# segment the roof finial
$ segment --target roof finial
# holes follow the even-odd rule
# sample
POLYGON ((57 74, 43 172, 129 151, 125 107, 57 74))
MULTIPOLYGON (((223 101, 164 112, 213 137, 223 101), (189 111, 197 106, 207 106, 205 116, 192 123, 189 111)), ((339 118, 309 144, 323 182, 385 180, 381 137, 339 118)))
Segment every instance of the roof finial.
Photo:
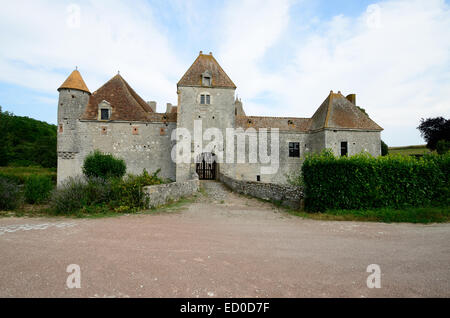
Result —
POLYGON ((120 70, 118 70, 118 75, 120 75, 120 70))
POLYGON ((76 70, 78 70, 78 66, 76 66, 76 70))
POLYGON ((212 55, 212 52, 209 52, 209 55, 212 55))
POLYGON ((199 53, 200 55, 203 54, 203 51, 200 51, 199 53))

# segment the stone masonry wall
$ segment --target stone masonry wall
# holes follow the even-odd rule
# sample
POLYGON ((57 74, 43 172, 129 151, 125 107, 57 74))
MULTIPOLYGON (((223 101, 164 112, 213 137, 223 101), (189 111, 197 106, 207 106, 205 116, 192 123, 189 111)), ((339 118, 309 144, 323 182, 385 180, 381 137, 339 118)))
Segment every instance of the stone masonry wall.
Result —
POLYGON ((194 194, 199 191, 200 181, 197 179, 181 182, 175 182, 167 184, 157 185, 144 187, 143 191, 149 200, 148 207, 151 208, 157 207, 165 204, 171 201, 176 201, 183 197, 190 196, 194 194))
POLYGON ((298 209, 302 208, 302 203, 304 195, 302 189, 291 185, 287 185, 268 183, 264 183, 251 181, 237 180, 221 174, 219 176, 220 181, 222 182, 234 191, 243 194, 248 195, 265 200, 278 201, 283 205, 294 209, 298 209))

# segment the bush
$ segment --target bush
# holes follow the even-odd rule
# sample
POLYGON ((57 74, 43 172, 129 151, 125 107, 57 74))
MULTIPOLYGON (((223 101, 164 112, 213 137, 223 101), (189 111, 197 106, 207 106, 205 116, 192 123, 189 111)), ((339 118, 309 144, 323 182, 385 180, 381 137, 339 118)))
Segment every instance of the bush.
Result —
POLYGON ((389 148, 387 144, 382 140, 381 141, 381 155, 384 156, 388 155, 389 153, 389 148))
POLYGON ((83 178, 79 177, 69 178, 62 183, 58 188, 54 190, 52 194, 50 203, 51 207, 55 212, 60 214, 65 213, 70 213, 75 212, 82 208, 86 201, 85 198, 85 192, 86 182, 83 178))
POLYGON ((53 188, 54 187, 53 182, 50 177, 46 176, 37 175, 33 175, 28 177, 25 183, 24 189, 24 193, 26 202, 32 204, 45 202, 48 199, 53 188))
POLYGON ((0 210, 13 210, 19 207, 23 202, 23 195, 18 184, 7 179, 0 177, 0 210))
POLYGON ((127 206, 133 208, 142 208, 146 207, 145 197, 142 192, 142 188, 146 186, 155 185, 165 183, 162 179, 158 177, 160 170, 151 175, 144 169, 143 173, 140 175, 135 175, 129 174, 124 180, 120 182, 115 185, 116 192, 115 196, 117 200, 115 203, 116 206, 127 206))
POLYGON ((308 156, 305 160, 302 169, 306 200, 306 208, 311 211, 325 211, 329 209, 362 209, 392 207, 391 208, 415 207, 447 204, 449 192, 448 183, 448 174, 450 167, 450 155, 443 156, 429 155, 419 159, 401 156, 390 156, 374 158, 367 154, 357 155, 349 158, 345 157, 336 158, 331 152, 327 151, 319 155, 308 156))
POLYGON ((104 154, 97 150, 85 157, 83 168, 83 174, 88 178, 96 177, 97 178, 121 178, 125 175, 126 169, 126 165, 124 160, 115 158, 112 154, 104 154))
POLYGON ((51 200, 51 208, 58 214, 69 214, 80 211, 83 213, 97 213, 98 211, 113 210, 119 213, 146 207, 145 197, 142 192, 142 187, 149 185, 159 184, 164 183, 162 179, 158 177, 159 170, 152 175, 145 171, 140 175, 134 175, 130 174, 123 180, 119 178, 108 178, 108 179, 96 177, 88 178, 70 178, 63 183, 60 187, 53 192, 51 200))
POLYGON ((449 152, 450 148, 450 140, 441 140, 437 142, 436 149, 438 154, 442 154, 441 155, 446 153, 449 152))

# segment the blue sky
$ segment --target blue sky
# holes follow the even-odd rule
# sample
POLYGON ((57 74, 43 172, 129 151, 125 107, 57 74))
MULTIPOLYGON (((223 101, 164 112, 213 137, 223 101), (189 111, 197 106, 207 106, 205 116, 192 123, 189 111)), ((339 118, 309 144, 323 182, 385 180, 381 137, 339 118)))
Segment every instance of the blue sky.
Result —
POLYGON ((450 116, 450 10, 448 0, 392 0, 388 1, 334 0, 260 0, 194 1, 181 0, 133 1, 28 1, 3 2, 0 18, 0 106, 16 114, 56 123, 58 93, 56 89, 77 65, 90 90, 94 91, 120 70, 122 75, 144 99, 158 101, 158 111, 164 111, 166 102, 176 103, 176 83, 201 51, 213 54, 238 87, 237 92, 248 115, 310 117, 331 90, 357 94, 357 101, 384 130, 381 137, 390 145, 395 146, 424 143, 416 129, 421 117, 450 116))

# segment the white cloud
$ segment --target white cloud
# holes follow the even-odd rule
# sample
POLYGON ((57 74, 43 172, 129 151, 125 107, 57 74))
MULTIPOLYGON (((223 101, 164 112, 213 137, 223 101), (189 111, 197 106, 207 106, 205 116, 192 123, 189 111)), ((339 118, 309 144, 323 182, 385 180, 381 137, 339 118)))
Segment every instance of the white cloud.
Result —
POLYGON ((91 90, 95 90, 119 70, 126 80, 145 98, 156 99, 175 98, 175 79, 183 70, 167 39, 163 34, 165 30, 154 22, 152 9, 143 1, 134 1, 132 8, 125 2, 109 1, 85 1, 78 3, 81 10, 80 28, 71 27, 68 21, 73 12, 67 11, 70 2, 40 1, 16 1, 3 3, 0 15, 0 39, 10 45, 2 45, 0 52, 0 80, 21 85, 43 92, 54 92, 68 75, 67 70, 78 66, 91 90))
MULTIPOLYGON (((443 0, 411 1, 381 1, 377 6, 379 19, 375 24, 372 16, 367 12, 356 18, 337 16, 310 35, 307 41, 298 45, 296 55, 289 67, 285 69, 287 81, 275 88, 288 106, 286 110, 290 115, 298 115, 299 111, 310 117, 327 94, 329 89, 340 90, 344 93, 357 93, 358 103, 366 109, 374 120, 385 128, 383 135, 390 144, 418 143, 423 142, 415 128, 419 123, 420 118, 441 115, 450 116, 450 10, 443 0), (405 134, 397 134, 400 129, 404 129, 405 134)), ((373 7, 369 7, 368 11, 373 13, 373 7)))
POLYGON ((95 90, 120 69, 121 73, 144 99, 158 100, 158 110, 163 110, 165 102, 176 103, 175 85, 192 61, 186 61, 187 56, 195 56, 198 50, 213 51, 222 66, 238 87, 246 112, 253 115, 291 116, 310 117, 325 98, 330 89, 357 94, 358 104, 367 109, 372 118, 384 128, 383 138, 392 145, 422 142, 416 127, 421 117, 450 116, 450 9, 444 0, 396 0, 379 2, 357 17, 338 14, 326 21, 305 2, 305 10, 301 10, 304 1, 291 0, 243 1, 227 1, 220 5, 216 3, 171 1, 168 6, 159 3, 150 5, 146 0, 134 0, 131 6, 128 2, 106 0, 77 2, 81 9, 80 28, 70 28, 67 23, 69 2, 43 1, 13 1, 2 3, 0 14, 0 81, 24 86, 42 92, 47 101, 50 94, 54 94, 71 69, 78 65, 90 89, 95 90))

